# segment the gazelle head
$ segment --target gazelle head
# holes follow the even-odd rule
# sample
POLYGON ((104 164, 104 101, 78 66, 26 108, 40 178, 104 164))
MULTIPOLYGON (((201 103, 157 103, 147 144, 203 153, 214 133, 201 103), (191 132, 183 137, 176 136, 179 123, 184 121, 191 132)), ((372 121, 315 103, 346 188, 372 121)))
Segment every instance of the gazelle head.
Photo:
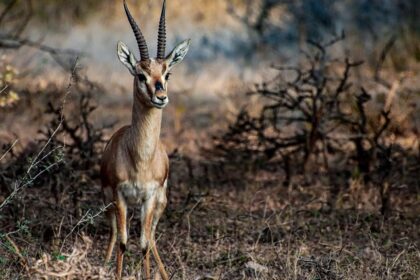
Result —
POLYGON ((129 22, 132 28, 137 41, 140 53, 140 60, 137 60, 133 54, 123 42, 119 41, 117 51, 119 59, 129 70, 134 77, 134 89, 135 93, 141 102, 147 106, 162 109, 168 104, 169 100, 167 93, 167 87, 168 81, 172 68, 183 60, 189 49, 190 40, 185 40, 177 45, 168 56, 165 56, 166 40, 166 27, 165 20, 166 0, 164 0, 159 26, 157 54, 156 58, 150 58, 146 41, 140 29, 131 14, 128 8, 125 0, 124 1, 124 8, 129 22))

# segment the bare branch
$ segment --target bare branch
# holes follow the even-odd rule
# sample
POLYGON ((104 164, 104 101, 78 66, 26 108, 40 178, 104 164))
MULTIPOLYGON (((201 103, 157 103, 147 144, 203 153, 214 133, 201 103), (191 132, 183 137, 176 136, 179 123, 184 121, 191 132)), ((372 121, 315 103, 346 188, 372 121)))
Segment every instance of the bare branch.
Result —
POLYGON ((19 139, 16 139, 12 144, 4 153, 0 158, 0 161, 2 161, 7 154, 14 148, 14 146, 18 143, 19 139))

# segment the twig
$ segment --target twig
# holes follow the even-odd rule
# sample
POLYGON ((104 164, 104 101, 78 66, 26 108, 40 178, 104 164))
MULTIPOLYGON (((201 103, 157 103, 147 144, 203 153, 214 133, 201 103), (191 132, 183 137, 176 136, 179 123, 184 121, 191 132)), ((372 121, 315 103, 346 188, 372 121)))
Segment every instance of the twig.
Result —
POLYGON ((10 244, 14 249, 14 253, 17 255, 20 260, 23 267, 28 271, 27 260, 23 257, 19 248, 16 244, 10 237, 9 235, 5 235, 5 237, 10 244))
POLYGON ((393 260, 391 265, 387 270, 387 275, 390 276, 391 274, 391 272, 394 267, 398 261, 401 256, 406 252, 404 248, 393 260))
POLYGON ((375 76, 374 76, 377 81, 381 81, 385 86, 386 84, 388 88, 389 86, 389 84, 381 79, 381 71, 386 58, 389 53, 393 47, 396 41, 397 38, 394 34, 387 42, 382 50, 380 54, 380 56, 375 68, 375 76))
POLYGON ((90 209, 87 211, 77 223, 64 238, 62 244, 60 248, 60 252, 62 252, 64 246, 67 239, 76 229, 76 228, 85 223, 90 222, 91 222, 97 217, 106 211, 113 203, 111 203, 101 208, 98 212, 93 215, 90 215, 90 209))
POLYGON ((1 24, 7 14, 13 7, 17 2, 17 0, 14 0, 10 2, 3 11, 0 15, 0 22, 1 24))
POLYGON ((64 97, 62 102, 60 116, 60 120, 56 128, 53 132, 51 136, 49 138, 46 143, 37 155, 32 161, 30 166, 27 171, 27 174, 29 174, 31 170, 34 166, 34 163, 37 163, 38 159, 50 143, 61 127, 64 119, 64 107, 66 103, 68 95, 71 93, 71 88, 76 77, 77 66, 78 60, 76 60, 72 71, 69 83, 67 87, 66 93, 64 97))
MULTIPOLYGON (((76 61, 72 72, 67 90, 62 102, 60 120, 57 126, 54 131, 50 136, 45 144, 39 152, 31 162, 28 168, 24 177, 15 181, 13 190, 11 194, 0 204, 0 210, 6 206, 19 192, 19 191, 23 189, 34 182, 38 178, 42 175, 61 163, 64 159, 59 159, 46 167, 33 176, 31 173, 32 169, 39 166, 41 163, 51 152, 50 152, 40 160, 39 159, 45 150, 50 144, 54 137, 60 129, 64 118, 64 106, 66 102, 68 96, 71 92, 71 88, 75 79, 76 75, 77 65, 77 61, 76 61)), ((61 148, 59 147, 53 150, 61 148)))
POLYGON ((0 94, 2 94, 8 87, 8 85, 4 85, 6 86, 1 90, 0 89, 0 94))
POLYGON ((0 158, 0 161, 3 160, 4 157, 12 150, 19 140, 20 139, 16 139, 12 144, 5 152, 0 158))
POLYGON ((50 170, 54 167, 60 164, 60 163, 64 160, 60 159, 59 160, 48 166, 39 172, 33 177, 30 177, 30 174, 28 174, 21 180, 16 181, 14 185, 14 189, 12 193, 0 204, 0 210, 10 203, 11 200, 16 196, 18 192, 26 187, 31 184, 39 177, 50 170))

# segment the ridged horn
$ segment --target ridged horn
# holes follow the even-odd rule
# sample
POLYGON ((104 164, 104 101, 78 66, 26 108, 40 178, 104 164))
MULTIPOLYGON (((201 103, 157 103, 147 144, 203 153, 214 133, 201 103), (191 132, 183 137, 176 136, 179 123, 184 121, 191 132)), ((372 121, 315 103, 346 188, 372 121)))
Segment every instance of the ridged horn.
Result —
POLYGON ((126 1, 127 0, 124 0, 124 8, 129 22, 131 26, 135 36, 138 46, 140 53, 141 61, 145 61, 149 60, 149 54, 147 44, 145 39, 140 29, 131 14, 127 6, 126 1))
POLYGON ((166 0, 164 0, 163 4, 162 9, 159 26, 158 34, 158 38, 157 57, 159 59, 163 59, 165 58, 166 40, 166 0))

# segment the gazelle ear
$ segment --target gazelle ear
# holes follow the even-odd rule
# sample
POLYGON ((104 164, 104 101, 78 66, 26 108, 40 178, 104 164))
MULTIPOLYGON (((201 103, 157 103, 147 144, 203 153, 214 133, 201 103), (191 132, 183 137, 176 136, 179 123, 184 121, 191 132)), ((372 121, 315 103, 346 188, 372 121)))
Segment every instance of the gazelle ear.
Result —
POLYGON ((132 75, 136 75, 136 60, 133 54, 123 42, 119 41, 117 47, 117 52, 119 60, 127 67, 132 75))
POLYGON ((182 61, 186 55, 189 49, 191 39, 188 39, 186 40, 185 40, 176 46, 171 53, 167 56, 166 61, 167 64, 169 69, 170 69, 174 66, 182 61))

